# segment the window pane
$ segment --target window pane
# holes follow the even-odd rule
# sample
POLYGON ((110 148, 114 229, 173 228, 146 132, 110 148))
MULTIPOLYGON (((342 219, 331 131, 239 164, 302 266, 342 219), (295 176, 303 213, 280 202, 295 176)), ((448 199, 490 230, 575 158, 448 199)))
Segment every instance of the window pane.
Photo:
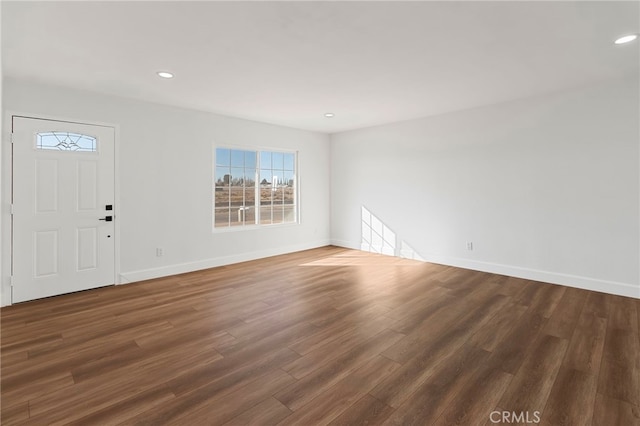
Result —
POLYGON ((283 185, 284 185, 291 188, 295 187, 295 173, 292 171, 286 171, 284 172, 283 185))
POLYGON ((244 181, 244 169, 240 168, 233 168, 232 166, 231 171, 231 179, 230 181, 232 186, 242 186, 244 181))
POLYGON ((291 153, 285 153, 284 155, 283 153, 284 159, 284 169, 287 170, 293 171, 294 170, 295 158, 295 154, 291 153))
POLYGON ((233 207, 231 208, 230 217, 230 226, 239 226, 244 225, 245 214, 244 209, 243 207, 233 207))
POLYGON ((256 173, 256 169, 245 169, 245 186, 248 187, 254 187, 255 185, 256 173))
POLYGON ((260 224, 271 224, 272 222, 272 210, 271 206, 261 206, 260 209, 260 224))
POLYGON ((280 172, 275 170, 272 173, 272 177, 271 181, 272 185, 272 189, 275 191, 277 189, 279 180, 279 176, 280 172))
POLYGON ((272 223, 282 223, 283 221, 283 206, 281 205, 273 205, 272 223))
POLYGON ((215 189, 215 207, 229 207, 230 195, 229 187, 221 187, 217 186, 215 189))
POLYGON ((284 169, 284 166, 283 153, 277 152, 273 152, 272 155, 272 169, 276 169, 280 170, 284 169))
POLYGON ((234 167, 244 167, 244 163, 245 151, 235 150, 231 150, 231 166, 234 167))
POLYGON ((294 205, 295 203, 295 195, 292 187, 285 187, 284 190, 284 195, 283 204, 288 205, 294 205))
POLYGON ((273 203, 276 204, 283 204, 284 194, 284 187, 280 185, 279 185, 272 191, 273 193, 273 203))
POLYGON ((272 180, 272 172, 271 170, 267 170, 261 169, 260 172, 260 176, 259 178, 261 187, 267 187, 271 188, 272 180))
POLYGON ((217 147, 215 156, 216 158, 216 165, 223 166, 230 166, 230 150, 228 149, 222 148, 218 148, 217 147))
POLYGON ((256 223, 256 217, 255 194, 255 187, 245 187, 245 201, 244 208, 245 224, 252 225, 256 223))
POLYGON ((255 151, 245 151, 245 167, 254 169, 256 168, 257 154, 255 151))
POLYGON ((216 167, 215 180, 216 187, 217 186, 229 186, 231 173, 230 169, 226 167, 216 167))
POLYGON ((296 204, 295 199, 292 188, 288 187, 285 187, 284 192, 284 198, 283 203, 284 205, 293 206, 296 204))
POLYGON ((284 215, 283 222, 287 223, 296 221, 296 212, 295 205, 291 204, 287 204, 283 205, 283 213, 284 215))
POLYGON ((221 227, 228 227, 229 225, 229 209, 228 207, 226 208, 216 208, 215 211, 214 225, 216 228, 221 227))
POLYGON ((244 188, 242 187, 233 187, 233 185, 230 189, 230 206, 233 207, 240 207, 244 205, 244 188))
POLYGON ((83 152, 97 152, 97 139, 91 136, 68 132, 55 132, 48 132, 38 133, 37 136, 36 149, 83 152))
POLYGON ((271 169, 272 167, 271 156, 271 152, 260 152, 260 168, 265 169, 271 169))
POLYGON ((237 209, 233 207, 231 214, 231 226, 250 225, 255 223, 255 209, 252 207, 238 207, 237 209))
POLYGON ((231 216, 231 226, 236 226, 248 224, 255 224, 255 195, 253 189, 241 188, 236 188, 232 187, 231 190, 232 196, 239 201, 232 199, 231 216), (244 192, 244 200, 241 204, 239 200, 240 200, 242 192, 244 192))
POLYGON ((216 170, 216 185, 227 186, 231 185, 231 169, 227 167, 217 167, 216 170))
POLYGON ((256 224, 256 211, 255 206, 251 206, 253 207, 247 207, 245 210, 245 225, 252 225, 256 224))
POLYGON ((261 186, 260 189, 260 204, 263 205, 268 205, 272 204, 273 200, 273 192, 270 185, 268 186, 261 186))

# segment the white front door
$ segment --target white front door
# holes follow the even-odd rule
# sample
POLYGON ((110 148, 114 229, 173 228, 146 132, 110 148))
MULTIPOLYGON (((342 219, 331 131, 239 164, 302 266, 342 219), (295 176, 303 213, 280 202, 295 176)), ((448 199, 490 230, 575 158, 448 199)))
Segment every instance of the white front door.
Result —
POLYGON ((13 180, 12 221, 13 235, 12 258, 12 303, 19 302, 115 284, 114 185, 114 153, 115 135, 112 127, 90 125, 13 116, 13 180))

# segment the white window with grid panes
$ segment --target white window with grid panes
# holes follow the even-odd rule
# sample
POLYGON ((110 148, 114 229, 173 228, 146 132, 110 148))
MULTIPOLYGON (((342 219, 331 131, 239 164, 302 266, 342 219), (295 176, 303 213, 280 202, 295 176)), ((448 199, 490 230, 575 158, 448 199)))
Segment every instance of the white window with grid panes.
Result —
POLYGON ((251 226, 296 223, 298 219, 297 202, 296 153, 270 150, 246 150, 218 147, 215 151, 214 178, 214 229, 219 230, 251 226))

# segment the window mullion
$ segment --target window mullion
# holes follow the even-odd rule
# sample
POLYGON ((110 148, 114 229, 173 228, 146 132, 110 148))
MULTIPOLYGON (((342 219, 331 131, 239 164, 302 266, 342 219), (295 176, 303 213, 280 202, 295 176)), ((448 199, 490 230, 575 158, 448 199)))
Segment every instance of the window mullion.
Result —
MULTIPOLYGON (((231 228, 231 200, 232 194, 231 190, 232 186, 231 179, 232 181, 231 173, 229 176, 229 182, 227 190, 228 190, 228 209, 227 226, 231 228)), ((229 172, 231 169, 231 163, 229 163, 229 172)))
POLYGON ((254 207, 256 211, 255 212, 254 224, 259 224, 260 222, 260 214, 259 193, 260 189, 259 180, 259 169, 256 169, 255 174, 254 194, 254 207))
POLYGON ((245 183, 246 177, 246 167, 244 163, 244 157, 243 159, 242 180, 242 206, 241 204, 242 212, 242 221, 241 226, 245 226, 246 224, 246 181, 245 183))

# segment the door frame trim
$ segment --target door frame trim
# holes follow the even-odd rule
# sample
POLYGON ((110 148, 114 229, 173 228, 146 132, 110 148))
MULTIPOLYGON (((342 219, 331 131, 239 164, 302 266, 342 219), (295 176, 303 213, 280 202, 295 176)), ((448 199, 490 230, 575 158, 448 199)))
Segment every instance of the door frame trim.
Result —
POLYGON ((120 157, 119 141, 120 137, 120 124, 104 122, 44 114, 37 114, 5 110, 2 133, 3 141, 0 151, 0 180, 2 184, 0 188, 1 197, 0 222, 0 233, 1 239, 0 254, 0 306, 7 306, 13 304, 12 287, 11 281, 13 262, 13 234, 12 219, 10 210, 13 197, 13 160, 11 138, 14 117, 51 121, 63 122, 113 128, 114 132, 114 209, 113 213, 118 219, 114 221, 114 268, 115 286, 122 283, 120 272, 121 268, 120 221, 121 216, 120 201, 120 175, 119 171, 120 157))

